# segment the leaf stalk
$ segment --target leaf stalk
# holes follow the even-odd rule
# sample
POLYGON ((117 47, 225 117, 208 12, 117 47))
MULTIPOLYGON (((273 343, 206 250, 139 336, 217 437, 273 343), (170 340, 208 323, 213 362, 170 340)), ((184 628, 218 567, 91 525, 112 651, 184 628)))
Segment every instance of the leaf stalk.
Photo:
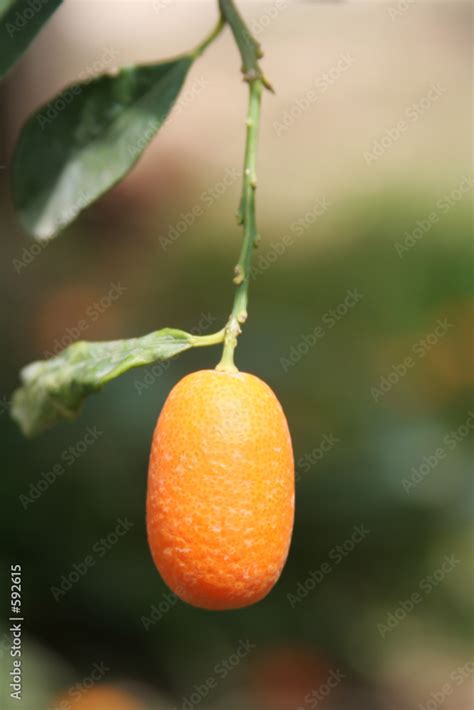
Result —
POLYGON ((200 57, 204 52, 217 38, 220 34, 224 28, 226 23, 222 13, 220 13, 218 20, 215 26, 211 31, 201 42, 196 48, 188 54, 194 59, 200 57))
POLYGON ((192 344, 192 347, 204 347, 219 344, 224 342, 225 334, 225 327, 219 331, 215 333, 210 334, 201 336, 191 336, 190 340, 192 344))

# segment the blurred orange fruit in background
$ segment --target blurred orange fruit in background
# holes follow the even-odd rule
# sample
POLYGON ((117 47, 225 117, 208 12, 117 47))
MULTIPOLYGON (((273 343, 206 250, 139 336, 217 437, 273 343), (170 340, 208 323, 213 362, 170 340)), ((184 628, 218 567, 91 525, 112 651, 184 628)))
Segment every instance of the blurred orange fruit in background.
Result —
POLYGON ((75 690, 74 692, 68 691, 59 697, 51 707, 51 710, 144 710, 142 703, 127 692, 117 687, 109 685, 99 685, 89 689, 75 690))
POLYGON ((324 704, 324 699, 319 699, 317 693, 320 687, 324 686, 331 674, 332 666, 325 656, 312 648, 301 645, 289 646, 265 647, 254 657, 254 661, 251 671, 250 686, 254 689, 259 709, 264 710, 293 710, 304 707, 313 708, 324 704))

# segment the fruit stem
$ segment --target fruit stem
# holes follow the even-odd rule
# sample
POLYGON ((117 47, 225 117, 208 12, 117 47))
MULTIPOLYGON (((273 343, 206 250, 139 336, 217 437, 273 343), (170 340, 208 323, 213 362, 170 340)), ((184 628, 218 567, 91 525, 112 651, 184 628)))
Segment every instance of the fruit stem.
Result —
POLYGON ((242 193, 237 216, 239 224, 243 225, 244 233, 240 256, 234 271, 234 282, 237 286, 231 313, 225 329, 223 356, 215 369, 230 372, 238 371, 234 363, 234 353, 242 325, 247 318, 248 293, 252 253, 257 244, 258 239, 255 208, 255 194, 257 185, 256 168, 257 141, 260 120, 261 100, 264 87, 271 88, 258 65, 258 60, 262 55, 259 45, 252 36, 231 0, 218 0, 222 14, 231 27, 242 58, 242 72, 249 85, 249 97, 246 124, 246 140, 243 171, 242 193))

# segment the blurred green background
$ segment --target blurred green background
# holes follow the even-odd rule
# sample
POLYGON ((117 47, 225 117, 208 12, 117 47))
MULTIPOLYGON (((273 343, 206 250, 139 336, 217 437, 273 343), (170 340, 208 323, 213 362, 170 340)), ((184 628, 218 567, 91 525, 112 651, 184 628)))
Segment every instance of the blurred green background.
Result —
MULTIPOLYGON (((413 708, 467 710, 472 704, 472 431, 474 424, 472 357, 472 180, 470 176, 472 71, 469 67, 471 6, 461 3, 411 8, 398 17, 389 11, 403 6, 319 6, 290 3, 243 4, 266 48, 268 72, 278 89, 276 98, 265 97, 258 192, 262 240, 255 257, 249 318, 237 350, 238 367, 266 379, 283 404, 293 437, 297 477, 296 522, 289 559, 278 584, 265 601, 245 610, 216 614, 191 608, 170 595, 154 568, 147 548, 144 509, 149 445, 156 418, 171 387, 187 372, 217 364, 219 348, 186 353, 171 363, 132 371, 88 401, 79 419, 26 442, 7 414, 20 367, 79 339, 107 339, 139 335, 166 325, 202 333, 218 330, 227 318, 233 294, 231 279, 241 237, 234 219, 240 181, 224 177, 240 166, 246 97, 229 37, 218 41, 217 58, 207 57, 195 76, 208 78, 208 88, 190 97, 127 181, 85 213, 64 235, 42 249, 21 233, 11 207, 7 183, 8 159, 24 114, 102 55, 106 36, 120 44, 119 63, 149 51, 130 42, 125 23, 135 20, 141 28, 155 20, 160 56, 178 51, 213 21, 213 4, 199 3, 198 29, 179 23, 192 8, 186 3, 155 3, 147 15, 142 3, 115 3, 114 23, 89 38, 80 55, 78 39, 67 49, 77 9, 63 9, 2 88, 1 120, 5 170, 1 171, 2 293, 1 445, 5 463, 0 485, 1 514, 2 619, 0 627, 1 707, 9 707, 8 581, 10 564, 21 563, 23 572, 23 709, 119 710, 181 708, 400 710, 413 708), (46 46, 55 42, 64 62, 27 93, 39 61, 51 62, 46 46), (342 51, 355 60, 323 90, 320 77, 338 62, 342 51), (404 115, 409 127, 395 140, 389 133, 404 115), (426 98, 438 80, 443 88, 440 98, 426 98), (318 97, 301 108, 312 84, 318 97), (124 535, 114 535, 120 520, 128 521, 124 535), (76 580, 57 594, 63 576, 76 580), (188 215, 197 204, 203 213, 192 221, 188 215), (83 568, 89 554, 95 564, 83 568)), ((101 3, 89 3, 87 17, 106 11, 101 3)))

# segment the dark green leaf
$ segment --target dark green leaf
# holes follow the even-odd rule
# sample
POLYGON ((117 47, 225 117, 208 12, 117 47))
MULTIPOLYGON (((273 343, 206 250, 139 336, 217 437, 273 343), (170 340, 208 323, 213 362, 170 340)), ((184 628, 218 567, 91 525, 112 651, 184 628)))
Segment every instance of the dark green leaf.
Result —
POLYGON ((78 213, 109 189, 128 173, 163 123, 176 100, 192 61, 189 56, 164 63, 126 68, 115 76, 103 76, 86 83, 70 86, 30 118, 23 130, 16 148, 13 164, 13 193, 15 205, 26 231, 40 239, 49 239, 74 220, 78 213))
POLYGON ((11 413, 25 435, 32 436, 62 420, 74 418, 78 413, 84 399, 90 394, 100 390, 103 385, 132 368, 151 363, 155 361, 168 359, 192 347, 196 340, 192 335, 180 330, 165 328, 142 337, 108 342, 91 342, 81 341, 73 344, 51 359, 32 363, 21 371, 22 386, 13 393, 11 413))
POLYGON ((0 78, 4 76, 7 72, 19 58, 56 9, 60 6, 63 0, 0 0, 0 78))

